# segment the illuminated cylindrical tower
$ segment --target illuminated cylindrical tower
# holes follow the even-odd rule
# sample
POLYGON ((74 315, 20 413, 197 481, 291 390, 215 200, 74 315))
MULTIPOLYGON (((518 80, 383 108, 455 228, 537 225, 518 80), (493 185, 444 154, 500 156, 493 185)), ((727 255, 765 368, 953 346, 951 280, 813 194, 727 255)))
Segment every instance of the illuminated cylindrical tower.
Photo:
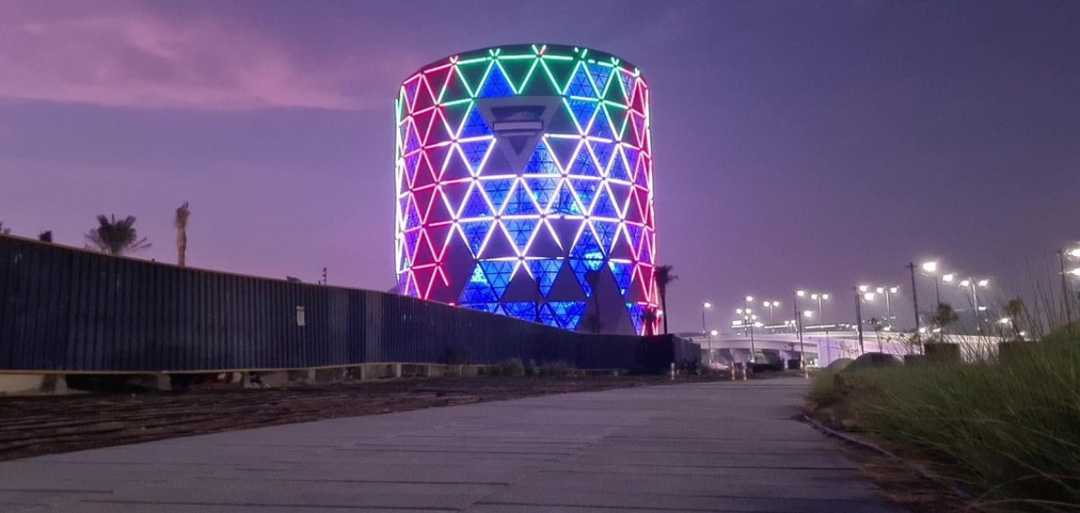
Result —
POLYGON ((647 333, 656 325, 657 292, 654 279, 655 243, 649 89, 638 68, 617 57, 586 48, 537 44, 497 47, 463 53, 428 64, 403 82, 396 101, 396 269, 400 293, 574 330, 614 333, 647 333))

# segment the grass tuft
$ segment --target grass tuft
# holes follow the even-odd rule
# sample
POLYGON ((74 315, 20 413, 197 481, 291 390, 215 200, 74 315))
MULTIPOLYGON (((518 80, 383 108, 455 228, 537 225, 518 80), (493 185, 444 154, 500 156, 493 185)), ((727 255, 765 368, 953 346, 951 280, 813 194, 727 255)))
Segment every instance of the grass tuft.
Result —
POLYGON ((954 478, 980 497, 973 506, 988 511, 1080 511, 1080 340, 1055 335, 1039 343, 1025 343, 973 364, 950 363, 821 373, 809 396, 819 408, 841 413, 844 427, 864 430, 944 464, 954 478))

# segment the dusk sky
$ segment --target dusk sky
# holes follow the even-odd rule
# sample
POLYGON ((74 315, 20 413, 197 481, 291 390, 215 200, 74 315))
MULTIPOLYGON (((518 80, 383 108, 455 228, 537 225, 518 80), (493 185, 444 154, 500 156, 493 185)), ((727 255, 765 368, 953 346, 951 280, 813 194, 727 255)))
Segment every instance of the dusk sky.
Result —
POLYGON ((1080 2, 715 1, 351 2, 281 1, 73 2, 0 0, 0 221, 20 236, 52 229, 58 243, 79 246, 97 214, 134 215, 154 246, 139 257, 175 262, 173 210, 186 199, 192 207, 188 260, 192 266, 274 277, 295 276, 314 282, 327 265, 331 284, 385 290, 394 285, 393 101, 400 81, 427 62, 464 50, 509 43, 547 42, 583 45, 620 55, 641 68, 652 90, 658 261, 673 265, 681 279, 671 286, 669 305, 673 330, 700 329, 702 299, 719 306, 710 323, 725 324, 744 294, 781 299, 788 313, 793 286, 844 293, 832 316, 851 318, 850 287, 859 282, 911 285, 903 265, 914 258, 941 256, 952 270, 994 278, 1001 294, 1031 266, 1080 234, 1080 2))

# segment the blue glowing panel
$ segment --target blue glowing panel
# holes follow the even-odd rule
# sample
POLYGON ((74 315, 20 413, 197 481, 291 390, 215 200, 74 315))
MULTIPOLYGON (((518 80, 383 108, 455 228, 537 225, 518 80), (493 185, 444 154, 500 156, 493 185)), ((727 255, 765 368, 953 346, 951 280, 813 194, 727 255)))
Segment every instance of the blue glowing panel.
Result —
POLYGON ((488 98, 514 96, 513 88, 498 64, 492 63, 487 77, 484 84, 479 93, 479 97, 488 98))
POLYGON ((550 306, 545 304, 540 307, 538 319, 539 322, 553 327, 562 327, 554 312, 552 310, 550 306))
POLYGON ((485 276, 498 297, 502 296, 514 274, 515 264, 513 261, 501 261, 481 260, 479 265, 483 270, 485 276))
POLYGON ((541 294, 544 296, 548 295, 562 265, 562 259, 537 259, 527 261, 532 275, 537 282, 541 294))
POLYGON ((565 329, 573 330, 576 329, 580 322, 586 306, 585 301, 553 301, 548 303, 552 309, 560 325, 565 329))
POLYGON ((477 108, 474 106, 471 110, 459 136, 462 139, 475 137, 488 136, 494 134, 477 108))
POLYGON ((528 321, 537 321, 537 304, 533 302, 508 302, 503 304, 506 311, 509 316, 528 321))
POLYGON ((623 262, 612 260, 608 262, 621 295, 625 296, 629 290, 631 282, 633 269, 633 264, 629 262, 623 262))

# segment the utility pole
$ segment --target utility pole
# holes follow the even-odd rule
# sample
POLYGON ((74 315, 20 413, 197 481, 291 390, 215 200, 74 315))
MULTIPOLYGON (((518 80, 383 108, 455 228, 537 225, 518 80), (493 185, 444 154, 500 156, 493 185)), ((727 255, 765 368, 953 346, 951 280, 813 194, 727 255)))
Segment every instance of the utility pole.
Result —
POLYGON ((1066 320, 1066 331, 1071 334, 1073 332, 1072 323, 1068 282, 1068 278, 1065 267, 1065 251, 1061 249, 1058 251, 1061 275, 1061 280, 1063 296, 1063 302, 1066 320))
POLYGON ((912 295, 914 311, 915 327, 915 334, 918 335, 920 330, 920 318, 917 294, 917 290, 915 272, 915 265, 914 262, 907 264, 911 274, 912 290, 912 295))
POLYGON ((865 354, 862 315, 861 309, 862 297, 861 293, 858 289, 858 287, 854 287, 856 303, 856 310, 857 322, 858 338, 860 349, 860 354, 865 354))

